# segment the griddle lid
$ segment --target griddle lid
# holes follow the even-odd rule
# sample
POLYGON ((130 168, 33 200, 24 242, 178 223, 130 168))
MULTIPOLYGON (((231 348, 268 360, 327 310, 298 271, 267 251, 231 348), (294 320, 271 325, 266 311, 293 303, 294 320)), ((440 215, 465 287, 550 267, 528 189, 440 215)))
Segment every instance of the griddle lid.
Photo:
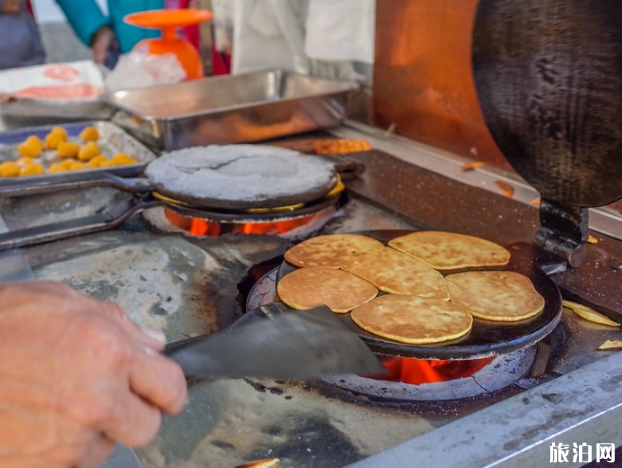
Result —
POLYGON ((538 190, 543 198, 570 207, 588 207, 605 205, 622 197, 622 2, 618 0, 480 0, 474 28, 473 61, 475 82, 480 103, 488 128, 505 157, 518 173, 538 190))

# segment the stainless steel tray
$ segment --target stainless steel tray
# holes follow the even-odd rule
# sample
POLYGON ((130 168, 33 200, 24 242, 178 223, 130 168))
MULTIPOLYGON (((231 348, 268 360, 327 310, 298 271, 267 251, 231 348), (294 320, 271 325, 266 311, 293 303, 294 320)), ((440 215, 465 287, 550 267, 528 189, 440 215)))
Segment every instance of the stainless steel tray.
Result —
MULTIPOLYGON (((80 133, 85 127, 90 126, 97 128, 100 134, 100 138, 97 142, 103 153, 109 158, 116 153, 123 152, 135 158, 139 163, 123 166, 86 169, 72 172, 81 173, 105 172, 128 177, 135 176, 142 172, 145 165, 157 157, 153 152, 113 123, 102 121, 73 123, 61 125, 68 131, 68 140, 78 142, 80 133)), ((0 163, 9 160, 15 160, 19 158, 17 146, 29 136, 34 135, 43 140, 52 128, 51 124, 50 126, 35 127, 0 133, 0 163)), ((27 177, 37 181, 50 180, 57 180, 64 172, 27 177)), ((47 168, 56 151, 49 150, 44 152, 41 158, 35 160, 42 163, 47 168)), ((0 185, 9 179, 0 178, 0 185)))
POLYGON ((231 76, 210 78, 177 84, 140 89, 116 91, 102 98, 117 110, 111 120, 147 144, 162 151, 167 151, 199 145, 250 142, 259 141, 338 125, 345 116, 345 101, 348 93, 357 88, 356 83, 323 79, 276 70, 231 76))
POLYGON ((21 99, 14 102, 0 104, 0 130, 13 130, 21 128, 90 120, 110 120, 113 110, 109 105, 99 99, 59 102, 36 100, 21 99))

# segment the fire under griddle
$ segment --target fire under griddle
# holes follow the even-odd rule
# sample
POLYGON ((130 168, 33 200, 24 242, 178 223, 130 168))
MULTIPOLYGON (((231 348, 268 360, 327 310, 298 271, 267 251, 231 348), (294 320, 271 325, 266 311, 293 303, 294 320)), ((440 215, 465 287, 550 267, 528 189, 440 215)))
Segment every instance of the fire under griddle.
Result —
MULTIPOLYGON (((548 463, 550 441, 569 443, 622 443, 618 425, 622 404, 622 353, 594 351, 606 339, 620 339, 620 331, 586 322, 565 310, 560 324, 543 345, 529 349, 534 359, 547 358, 541 375, 533 377, 530 370, 498 388, 486 389, 476 396, 460 394, 449 400, 434 399, 425 401, 370 394, 329 381, 284 381, 249 379, 229 379, 191 384, 189 404, 180 417, 166 418, 159 436, 148 448, 137 451, 138 460, 129 452, 119 451, 105 468, 205 467, 231 468, 245 461, 275 457, 281 458, 281 468, 319 468, 412 466, 412 460, 425 460, 425 466, 514 466, 522 460, 530 467, 548 463)), ((164 224, 154 224, 137 215, 118 229, 15 251, 0 252, 0 279, 33 277, 63 281, 84 292, 100 298, 119 301, 141 325, 162 329, 170 341, 222 329, 241 315, 250 288, 265 273, 277 266, 291 241, 273 236, 234 234, 213 238, 187 236, 164 224)), ((349 156, 367 165, 363 177, 346 183, 348 201, 322 229, 322 233, 350 232, 371 229, 444 229, 482 236, 505 245, 530 241, 537 225, 537 209, 428 171, 378 150, 349 156)), ((107 189, 91 189, 84 193, 55 194, 51 197, 1 201, 0 210, 9 229, 45 223, 51 219, 67 219, 101 209, 112 198, 126 196, 107 189)), ((616 265, 622 265, 621 242, 597 234, 600 243, 592 246, 588 264, 559 282, 563 285, 580 278, 589 286, 594 280, 589 265, 616 265)), ((585 295, 602 294, 610 284, 587 289, 585 295)), ((416 161, 418 153, 404 146, 409 158, 416 161)), ((413 392, 426 392, 426 383, 413 392)), ((369 136, 356 131, 359 139, 369 136)), ((614 295, 608 303, 615 307, 614 295)))

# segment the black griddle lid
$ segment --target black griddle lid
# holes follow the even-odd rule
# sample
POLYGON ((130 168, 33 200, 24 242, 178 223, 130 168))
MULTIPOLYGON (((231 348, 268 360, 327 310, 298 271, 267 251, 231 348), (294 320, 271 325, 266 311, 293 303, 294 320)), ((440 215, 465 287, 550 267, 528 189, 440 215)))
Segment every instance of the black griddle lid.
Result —
POLYGON ((482 0, 479 4, 474 27, 473 58, 475 85, 486 123, 499 148, 515 170, 541 193, 543 198, 568 207, 586 207, 601 206, 622 198, 622 2, 615 0, 586 1, 582 0, 482 0))

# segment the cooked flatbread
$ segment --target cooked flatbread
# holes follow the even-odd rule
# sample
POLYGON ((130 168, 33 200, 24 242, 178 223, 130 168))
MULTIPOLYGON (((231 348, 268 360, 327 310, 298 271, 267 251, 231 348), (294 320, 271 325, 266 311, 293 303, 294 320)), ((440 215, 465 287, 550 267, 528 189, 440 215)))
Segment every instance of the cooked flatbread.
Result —
POLYGON ((420 344, 435 343, 459 338, 466 334, 470 331, 473 319, 466 309, 456 304, 440 300, 423 298, 407 295, 385 295, 359 307, 352 311, 351 318, 357 325, 371 333, 397 341, 412 344, 420 344))
POLYGON ((342 266, 343 270, 350 272, 372 283, 381 291, 398 294, 406 294, 435 299, 448 300, 449 296, 443 276, 437 271, 425 264, 388 246, 382 249, 374 250, 355 256, 342 266))
POLYGON ((286 261, 298 267, 324 267, 337 269, 354 255, 361 253, 384 248, 383 244, 377 240, 365 236, 353 234, 333 234, 314 237, 299 244, 286 252, 285 257, 286 261))
POLYGON ((350 273, 344 271, 321 267, 311 267, 297 270, 284 276, 277 285, 277 291, 281 301, 296 309, 307 309, 324 304, 336 313, 345 313, 367 302, 376 297, 378 290, 370 283, 350 273))
POLYGON ((389 242, 390 246, 425 263, 438 270, 452 270, 473 267, 498 266, 506 265, 510 258, 510 252, 504 248, 490 241, 476 237, 460 234, 436 231, 420 231, 396 238, 389 242))
POLYGON ((451 301, 467 308, 472 315, 481 319, 504 322, 520 321, 536 315, 542 311, 545 303, 544 299, 535 289, 530 279, 519 273, 503 271, 475 271, 450 275, 445 278, 449 290, 451 301))

